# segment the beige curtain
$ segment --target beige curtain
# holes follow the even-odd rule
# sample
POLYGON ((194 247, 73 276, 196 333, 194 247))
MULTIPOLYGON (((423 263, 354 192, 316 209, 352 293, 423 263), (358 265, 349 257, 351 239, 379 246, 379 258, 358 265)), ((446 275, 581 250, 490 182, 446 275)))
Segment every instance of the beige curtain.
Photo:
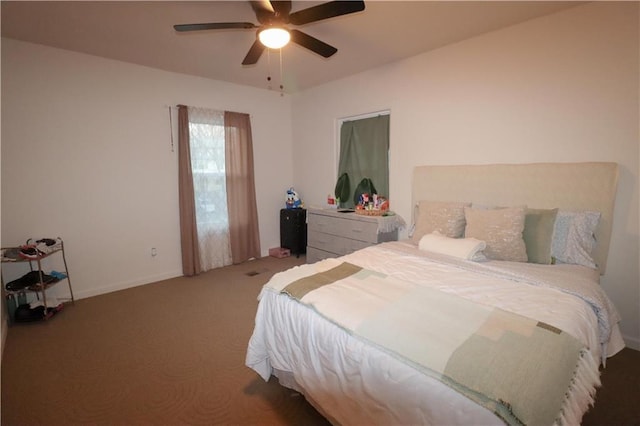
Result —
POLYGON ((188 110, 186 106, 178 105, 178 130, 179 160, 179 207, 180 217, 181 239, 183 274, 186 276, 191 276, 199 274, 201 270, 199 251, 195 207, 193 179, 191 165, 188 110))
POLYGON ((260 246, 254 176, 254 167, 250 118, 248 114, 238 113, 225 111, 225 159, 227 198, 232 258, 234 264, 240 263, 250 259, 260 257, 260 246))

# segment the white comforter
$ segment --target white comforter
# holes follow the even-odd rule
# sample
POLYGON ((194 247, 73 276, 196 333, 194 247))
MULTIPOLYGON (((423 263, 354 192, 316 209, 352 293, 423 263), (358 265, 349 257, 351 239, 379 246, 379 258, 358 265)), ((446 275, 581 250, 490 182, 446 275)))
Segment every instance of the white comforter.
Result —
MULTIPOLYGON (((504 424, 498 417, 437 381, 421 374, 395 357, 362 341, 320 316, 311 309, 280 294, 279 290, 295 279, 336 266, 337 259, 328 259, 312 265, 304 265, 275 275, 261 292, 254 333, 249 343, 246 364, 267 380, 273 374, 278 376, 282 384, 301 391, 332 423, 343 424, 504 424)), ((571 334, 585 344, 595 359, 616 353, 623 347, 618 328, 618 314, 598 285, 598 273, 587 268, 565 265, 546 266, 505 262, 488 262, 480 264, 422 252, 410 243, 394 242, 371 247, 351 254, 340 259, 363 267, 454 294, 548 323, 571 334), (551 287, 555 279, 561 284, 561 289, 551 287), (505 275, 497 279, 496 271, 505 275)))

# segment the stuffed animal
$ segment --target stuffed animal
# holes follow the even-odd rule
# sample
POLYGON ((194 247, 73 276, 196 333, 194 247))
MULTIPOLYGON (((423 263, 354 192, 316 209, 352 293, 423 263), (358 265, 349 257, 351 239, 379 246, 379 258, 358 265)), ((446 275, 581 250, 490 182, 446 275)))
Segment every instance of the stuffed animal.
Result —
POLYGON ((302 206, 302 202, 299 197, 297 192, 295 191, 293 187, 288 189, 286 193, 285 204, 287 209, 299 208, 302 206))

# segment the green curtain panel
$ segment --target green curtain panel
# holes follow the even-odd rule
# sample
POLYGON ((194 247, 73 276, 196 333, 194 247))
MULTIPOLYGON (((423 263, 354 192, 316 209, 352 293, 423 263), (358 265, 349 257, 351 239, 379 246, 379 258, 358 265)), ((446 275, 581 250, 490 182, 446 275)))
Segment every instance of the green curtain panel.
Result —
MULTIPOLYGON (((343 122, 341 127, 340 146, 340 154, 338 176, 347 173, 352 186, 356 185, 365 178, 371 179, 379 194, 389 198, 389 170, 388 163, 389 141, 389 131, 390 115, 380 115, 375 117, 343 122)), ((351 187, 350 191, 351 195, 347 200, 341 200, 341 207, 354 207, 353 196, 356 187, 351 187)))

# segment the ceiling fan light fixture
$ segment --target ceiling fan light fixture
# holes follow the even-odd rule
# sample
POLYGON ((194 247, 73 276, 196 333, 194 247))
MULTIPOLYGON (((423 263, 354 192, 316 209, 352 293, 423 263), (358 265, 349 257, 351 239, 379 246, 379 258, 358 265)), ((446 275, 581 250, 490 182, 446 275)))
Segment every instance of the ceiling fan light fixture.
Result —
POLYGON ((283 47, 289 43, 291 37, 289 31, 283 28, 279 27, 270 27, 260 31, 258 34, 258 37, 261 43, 265 46, 272 49, 279 49, 283 47))

